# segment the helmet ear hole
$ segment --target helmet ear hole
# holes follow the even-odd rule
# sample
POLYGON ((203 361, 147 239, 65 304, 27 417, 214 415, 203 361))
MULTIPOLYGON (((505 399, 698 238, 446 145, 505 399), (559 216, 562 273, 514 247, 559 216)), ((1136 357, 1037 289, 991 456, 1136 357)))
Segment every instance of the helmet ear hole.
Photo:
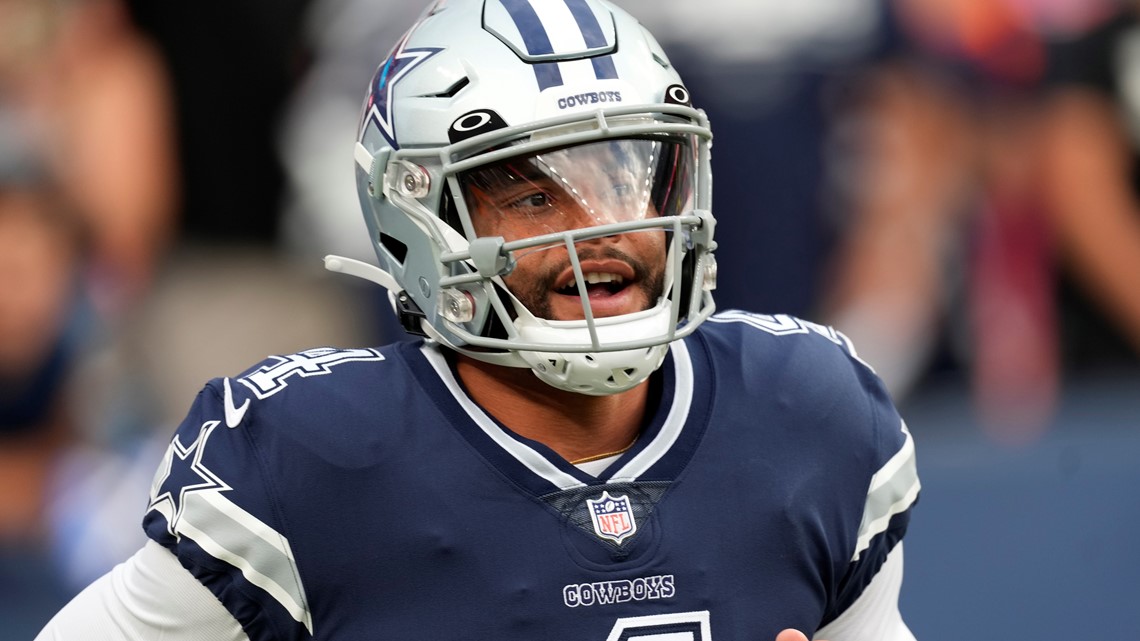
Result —
POLYGON ((408 251, 407 245, 393 237, 382 232, 379 235, 380 244, 385 248, 400 265, 404 264, 408 251))

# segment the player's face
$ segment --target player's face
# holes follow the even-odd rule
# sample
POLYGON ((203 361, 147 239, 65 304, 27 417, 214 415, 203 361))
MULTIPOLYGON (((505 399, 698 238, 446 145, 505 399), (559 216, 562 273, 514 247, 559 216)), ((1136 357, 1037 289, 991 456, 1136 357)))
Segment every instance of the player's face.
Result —
MULTIPOLYGON (((466 198, 476 233, 481 237, 500 236, 509 241, 609 224, 658 217, 650 196, 659 144, 645 139, 600 142, 506 162, 481 171, 466 182, 466 198)), ((629 232, 574 243, 585 279, 593 316, 605 317, 641 311, 652 307, 663 294, 666 257, 666 233, 659 229, 629 232)), ((537 317, 553 320, 579 320, 585 316, 566 243, 560 241, 516 253, 517 267, 503 279, 514 295, 537 317)))

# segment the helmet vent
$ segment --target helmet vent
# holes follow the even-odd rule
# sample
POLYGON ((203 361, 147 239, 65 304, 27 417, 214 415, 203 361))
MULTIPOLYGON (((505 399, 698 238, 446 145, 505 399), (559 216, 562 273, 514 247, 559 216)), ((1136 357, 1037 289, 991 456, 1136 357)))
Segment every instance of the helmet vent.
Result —
POLYGON ((449 88, 442 92, 433 94, 427 94, 421 97, 430 98, 451 98, 457 95, 465 87, 470 84, 470 79, 465 76, 450 86, 449 88))
POLYGON ((610 376, 607 378, 607 382, 614 385, 623 386, 633 380, 638 371, 636 367, 629 367, 627 368, 620 368, 611 370, 610 376))

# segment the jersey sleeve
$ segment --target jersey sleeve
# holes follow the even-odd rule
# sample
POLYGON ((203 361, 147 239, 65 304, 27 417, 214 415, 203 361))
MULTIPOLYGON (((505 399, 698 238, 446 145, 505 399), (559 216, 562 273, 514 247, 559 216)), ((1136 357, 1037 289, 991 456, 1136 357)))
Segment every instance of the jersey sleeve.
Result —
POLYGON ((804 463, 782 471, 808 500, 798 503, 796 539, 813 542, 809 547, 823 592, 818 628, 826 627, 861 603, 857 609, 873 617, 875 608, 886 607, 888 599, 875 597, 860 601, 904 536, 920 490, 913 439, 878 375, 858 355, 850 340, 833 328, 786 315, 763 315, 729 309, 712 316, 704 333, 719 353, 732 354, 734 349, 749 355, 745 359, 724 358, 740 371, 723 368, 726 379, 740 378, 743 396, 772 398, 777 410, 771 415, 795 430, 759 431, 769 440, 764 446, 785 459, 804 463))
POLYGON ((866 403, 863 415, 869 429, 858 431, 867 435, 868 460, 871 464, 865 497, 850 559, 835 590, 832 605, 822 623, 827 625, 848 610, 860 597, 905 535, 912 510, 918 499, 921 486, 917 471, 914 440, 905 422, 900 416, 881 381, 869 366, 859 359, 849 341, 841 334, 835 333, 847 354, 866 403))
POLYGON ((153 480, 143 526, 148 537, 171 551, 188 571, 210 590, 241 625, 250 639, 306 639, 312 635, 311 615, 274 486, 275 467, 269 463, 273 450, 272 430, 259 427, 258 400, 244 385, 225 379, 214 379, 202 390, 170 442, 153 480))

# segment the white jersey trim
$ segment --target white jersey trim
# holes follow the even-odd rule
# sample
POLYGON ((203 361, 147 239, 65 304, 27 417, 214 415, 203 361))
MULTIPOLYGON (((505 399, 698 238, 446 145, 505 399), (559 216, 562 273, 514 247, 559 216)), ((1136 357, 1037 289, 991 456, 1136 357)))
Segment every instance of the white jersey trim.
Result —
POLYGON ((670 352, 674 361, 675 388, 671 406, 661 430, 651 443, 613 475, 611 482, 627 482, 636 480, 667 453, 679 437, 687 420, 692 401, 694 390, 692 362, 686 346, 683 341, 676 341, 670 345, 670 352))
MULTIPOLYGON (((438 345, 425 343, 420 349, 447 388, 473 421, 496 443, 533 472, 562 490, 586 487, 585 483, 561 470, 541 454, 507 434, 476 404, 462 390, 438 345)), ((612 482, 634 481, 665 455, 676 441, 685 425, 694 393, 692 365, 688 350, 682 340, 669 345, 675 368, 675 391, 669 411, 661 430, 652 442, 614 475, 612 482)))
POLYGON ((585 487, 585 483, 559 469, 542 455, 506 434, 486 413, 465 394, 452 372, 438 344, 426 343, 420 348, 422 352, 456 400, 463 408, 472 420, 495 442, 533 472, 562 490, 585 487))

